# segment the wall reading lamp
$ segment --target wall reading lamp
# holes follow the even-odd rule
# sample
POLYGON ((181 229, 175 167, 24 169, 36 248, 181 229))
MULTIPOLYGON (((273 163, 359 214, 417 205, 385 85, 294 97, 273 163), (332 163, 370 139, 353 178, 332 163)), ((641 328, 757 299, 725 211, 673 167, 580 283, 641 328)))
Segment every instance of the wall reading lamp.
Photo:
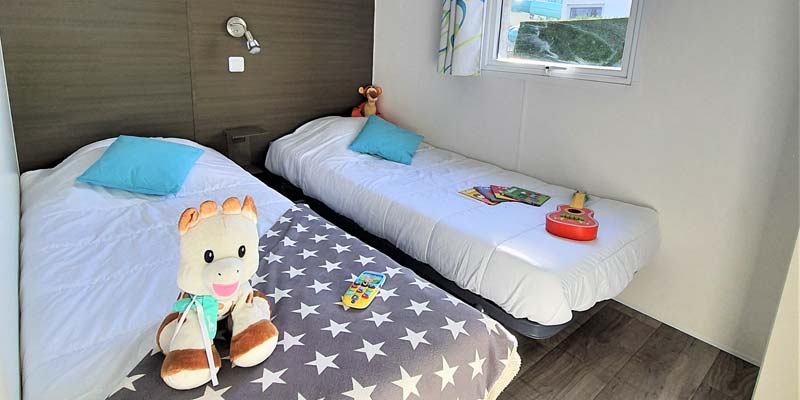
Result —
POLYGON ((261 50, 259 42, 255 39, 252 34, 247 28, 246 22, 241 17, 235 16, 229 18, 226 25, 227 31, 230 36, 238 38, 245 37, 246 39, 246 44, 249 52, 254 55, 260 53, 261 50))

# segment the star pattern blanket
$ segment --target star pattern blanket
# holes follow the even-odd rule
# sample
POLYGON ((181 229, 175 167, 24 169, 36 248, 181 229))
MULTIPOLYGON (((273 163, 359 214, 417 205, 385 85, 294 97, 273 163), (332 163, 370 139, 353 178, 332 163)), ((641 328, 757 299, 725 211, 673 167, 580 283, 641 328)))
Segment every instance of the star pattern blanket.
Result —
POLYGON ((234 368, 225 358, 228 344, 219 339, 216 344, 223 358, 217 387, 207 385, 190 391, 177 391, 166 386, 159 376, 164 355, 158 353, 146 356, 121 383, 110 399, 250 399, 261 398, 298 400, 371 399, 494 399, 520 369, 516 338, 495 321, 397 264, 393 260, 321 218, 303 204, 290 208, 260 240, 261 261, 258 272, 251 280, 252 285, 270 297, 274 323, 281 334, 276 350, 263 364, 250 368, 234 368), (341 296, 359 273, 366 270, 382 272, 387 279, 375 300, 364 310, 350 309, 341 302, 341 296))

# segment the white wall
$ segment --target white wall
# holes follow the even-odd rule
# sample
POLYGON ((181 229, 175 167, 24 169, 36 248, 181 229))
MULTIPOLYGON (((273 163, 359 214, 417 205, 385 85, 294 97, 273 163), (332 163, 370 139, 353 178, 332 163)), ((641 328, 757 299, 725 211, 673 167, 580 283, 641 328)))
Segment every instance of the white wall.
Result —
POLYGON ((0 399, 15 399, 20 397, 19 344, 18 295, 18 277, 19 263, 18 259, 19 239, 19 174, 14 141, 2 53, 2 45, 0 42, 0 251, 4 261, 0 268, 3 274, 0 280, 0 301, 6 311, 0 326, 0 393, 0 399))
POLYGON ((800 277, 798 273, 798 248, 796 244, 774 325, 772 331, 761 371, 760 371, 753 399, 762 400, 797 400, 800 396, 800 372, 798 355, 800 348, 799 344, 800 336, 798 329, 800 325, 798 318, 798 281, 800 277))
MULTIPOLYGON (((433 144, 566 186, 583 188, 594 194, 653 207, 660 212, 663 239, 661 251, 655 262, 640 273, 618 300, 667 323, 756 363, 763 354, 793 243, 792 235, 775 236, 762 219, 770 201, 797 193, 796 148, 781 152, 783 145, 796 142, 798 105, 797 0, 775 0, 754 7, 749 3, 714 0, 645 1, 634 85, 629 86, 541 77, 527 77, 486 73, 476 78, 444 77, 436 73, 440 4, 424 0, 376 0, 374 81, 385 89, 379 105, 387 117, 420 132, 433 144), (794 167, 788 187, 779 186, 776 176, 780 161, 794 167), (761 257, 766 235, 774 252, 765 258, 761 257)), ((782 205, 785 215, 775 232, 797 232, 797 207, 782 205)))

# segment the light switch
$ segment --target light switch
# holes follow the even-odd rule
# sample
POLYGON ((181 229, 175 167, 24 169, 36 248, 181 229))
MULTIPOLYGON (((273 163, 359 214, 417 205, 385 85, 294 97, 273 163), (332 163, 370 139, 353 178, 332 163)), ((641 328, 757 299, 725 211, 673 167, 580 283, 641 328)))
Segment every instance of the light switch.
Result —
POLYGON ((245 62, 244 57, 229 57, 228 62, 229 60, 229 72, 235 73, 244 72, 245 68, 245 62))

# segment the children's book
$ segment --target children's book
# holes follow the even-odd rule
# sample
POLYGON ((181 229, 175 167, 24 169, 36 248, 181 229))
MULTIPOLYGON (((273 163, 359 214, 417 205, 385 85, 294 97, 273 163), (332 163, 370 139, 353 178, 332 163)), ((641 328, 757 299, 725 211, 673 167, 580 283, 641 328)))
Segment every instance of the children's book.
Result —
POLYGON ((502 194, 504 196, 510 197, 517 200, 537 207, 543 205, 546 201, 550 199, 550 196, 539 193, 526 189, 514 186, 512 186, 503 191, 502 194))
POLYGON ((474 189, 487 198, 491 201, 497 203, 502 202, 507 200, 498 199, 492 191, 490 186, 475 186, 474 189))
POLYGON ((493 194, 498 201, 507 201, 520 202, 520 200, 504 195, 503 192, 508 189, 507 187, 503 186, 501 186, 491 185, 490 188, 493 194))
POLYGON ((466 196, 482 202, 489 205, 495 205, 499 203, 490 200, 479 192, 474 188, 470 188, 460 191, 459 193, 466 196))

